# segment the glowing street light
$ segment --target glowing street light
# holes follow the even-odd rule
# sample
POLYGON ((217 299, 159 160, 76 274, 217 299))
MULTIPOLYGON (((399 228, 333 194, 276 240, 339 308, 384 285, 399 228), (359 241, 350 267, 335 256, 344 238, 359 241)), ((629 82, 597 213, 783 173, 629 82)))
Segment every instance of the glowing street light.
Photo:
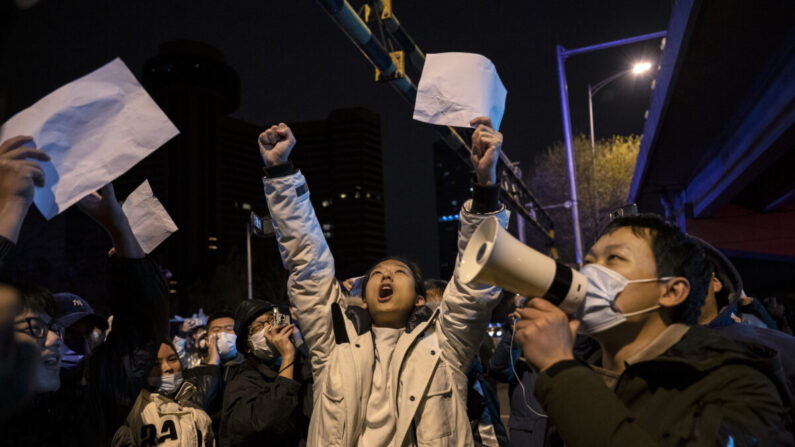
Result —
MULTIPOLYGON (((631 73, 635 76, 640 76, 647 72, 651 69, 652 64, 647 61, 641 61, 634 64, 632 68, 619 72, 601 81, 594 86, 588 85, 588 100, 589 108, 590 130, 590 136, 592 152, 592 164, 591 169, 593 174, 596 168, 595 143, 594 119, 592 98, 599 90, 615 80, 627 74, 631 73)), ((598 196, 594 191, 593 195, 594 204, 597 214, 599 207, 599 200, 598 196)))
POLYGON ((619 78, 627 74, 631 73, 636 76, 639 76, 647 72, 651 69, 652 64, 647 61, 641 61, 634 64, 632 68, 618 72, 601 81, 593 86, 588 85, 589 112, 590 124, 590 134, 592 149, 595 147, 595 136, 594 127, 593 106, 592 99, 595 94, 604 87, 619 78))
POLYGON ((644 73, 650 70, 651 68, 651 63, 649 62, 639 62, 634 65, 632 69, 632 73, 636 75, 639 75, 644 73))

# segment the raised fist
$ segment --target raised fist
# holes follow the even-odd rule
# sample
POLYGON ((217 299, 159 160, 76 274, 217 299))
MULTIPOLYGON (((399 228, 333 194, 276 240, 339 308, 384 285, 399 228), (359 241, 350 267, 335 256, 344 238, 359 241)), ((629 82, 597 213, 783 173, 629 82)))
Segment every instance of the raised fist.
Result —
POLYGON ((264 132, 260 134, 258 141, 261 154, 267 168, 268 167, 275 166, 286 162, 292 149, 296 142, 296 140, 288 126, 282 122, 277 125, 274 125, 264 132))
POLYGON ((472 152, 471 159, 479 185, 492 185, 496 183, 496 168, 503 141, 503 135, 493 129, 490 118, 486 117, 478 117, 470 121, 470 125, 477 127, 472 137, 472 152))

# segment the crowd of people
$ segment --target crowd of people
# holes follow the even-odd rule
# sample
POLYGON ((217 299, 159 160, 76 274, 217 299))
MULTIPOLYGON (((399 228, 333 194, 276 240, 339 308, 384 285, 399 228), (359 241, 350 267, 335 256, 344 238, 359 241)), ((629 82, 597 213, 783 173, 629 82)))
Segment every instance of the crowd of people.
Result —
MULTIPOLYGON (((717 249, 653 215, 625 216, 612 220, 590 250, 580 271, 589 280, 585 302, 572 316, 540 297, 516 297, 494 286, 465 283, 456 270, 449 281, 425 279, 415 262, 392 256, 375 264, 357 280, 342 281, 309 198, 308 182, 288 158, 297 140, 283 122, 264 131, 257 140, 264 163, 264 190, 284 265, 288 272, 288 307, 258 299, 241 299, 239 306, 181 324, 176 334, 170 334, 166 306, 168 287, 159 267, 141 250, 110 184, 79 201, 78 207, 108 233, 114 247, 108 259, 107 298, 111 316, 98 315, 87 301, 71 293, 54 293, 38 284, 16 282, 9 274, 22 223, 45 174, 37 162, 49 159, 23 135, 0 144, 0 345, 0 446, 154 446, 402 446, 793 445, 795 339, 759 301, 744 295, 741 275, 717 249), (510 399, 508 427, 503 424, 495 382, 508 382, 510 399), (505 330, 487 332, 495 317, 505 330)), ((503 139, 486 117, 472 119, 472 196, 461 208, 458 247, 460 257, 478 224, 494 217, 507 226, 507 212, 500 202, 496 168, 503 139)))

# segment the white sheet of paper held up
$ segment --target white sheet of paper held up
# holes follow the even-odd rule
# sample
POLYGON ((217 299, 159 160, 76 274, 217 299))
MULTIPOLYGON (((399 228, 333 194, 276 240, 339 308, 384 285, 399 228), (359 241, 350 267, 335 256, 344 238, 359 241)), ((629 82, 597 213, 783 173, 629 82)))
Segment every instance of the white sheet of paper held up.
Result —
POLYGON ((133 233, 145 253, 149 254, 159 245, 173 233, 179 229, 161 203, 154 195, 147 179, 141 185, 132 192, 122 204, 122 209, 127 218, 133 233))
POLYGON ((50 219, 75 203, 87 194, 97 190, 118 177, 179 133, 177 129, 147 93, 121 59, 118 58, 93 72, 59 88, 11 118, 0 129, 0 142, 20 134, 34 137, 34 144, 52 158, 50 162, 39 162, 46 175, 45 187, 35 189, 34 202, 46 219, 50 219))
POLYGON ((497 73, 495 66, 488 58, 478 54, 454 52, 450 53, 427 54, 418 88, 413 119, 433 124, 463 127, 470 127, 469 122, 474 118, 480 116, 490 117, 495 130, 498 130, 504 113, 507 92, 497 73))

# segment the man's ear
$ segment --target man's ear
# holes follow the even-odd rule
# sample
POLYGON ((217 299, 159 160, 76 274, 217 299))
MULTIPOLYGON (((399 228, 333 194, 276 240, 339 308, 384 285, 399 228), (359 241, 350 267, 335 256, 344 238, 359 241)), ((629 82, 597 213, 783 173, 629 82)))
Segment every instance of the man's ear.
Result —
POLYGON ((674 277, 665 284, 665 288, 659 300, 660 307, 672 308, 677 306, 686 300, 690 292, 690 285, 688 280, 683 277, 674 277))
POLYGON ((425 305, 426 303, 426 299, 425 297, 421 295, 417 295, 415 303, 415 307, 419 307, 425 305))
POLYGON ((718 293, 723 289, 723 283, 713 274, 713 275, 710 282, 710 287, 712 288, 713 292, 717 294, 718 293))

